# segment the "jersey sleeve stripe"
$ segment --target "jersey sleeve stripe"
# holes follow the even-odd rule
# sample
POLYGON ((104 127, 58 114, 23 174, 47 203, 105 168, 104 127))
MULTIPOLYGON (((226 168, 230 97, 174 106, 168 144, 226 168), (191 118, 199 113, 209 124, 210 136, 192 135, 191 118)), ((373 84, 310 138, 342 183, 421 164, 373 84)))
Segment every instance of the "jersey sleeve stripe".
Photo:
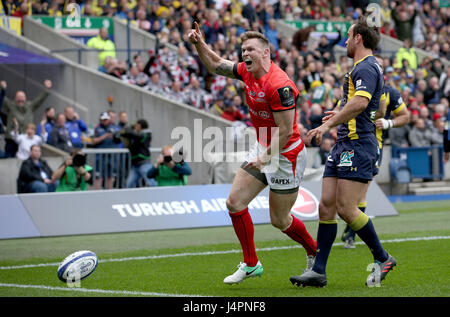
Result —
POLYGON ((372 95, 368 92, 364 91, 357 91, 356 93, 355 91, 355 96, 362 96, 368 98, 370 100, 372 99, 372 95))
POLYGON ((393 110, 393 113, 396 114, 405 108, 406 108, 406 104, 404 103, 403 102, 400 106, 393 110))

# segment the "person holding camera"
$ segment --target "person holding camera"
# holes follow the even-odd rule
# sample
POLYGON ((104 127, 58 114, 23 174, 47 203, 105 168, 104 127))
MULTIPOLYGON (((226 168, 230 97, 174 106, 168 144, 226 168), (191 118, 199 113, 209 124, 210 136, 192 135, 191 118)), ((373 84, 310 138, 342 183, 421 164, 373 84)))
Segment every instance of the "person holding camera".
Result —
MULTIPOLYGON (((191 175, 192 171, 188 163, 181 159, 179 163, 178 160, 174 160, 174 151, 173 146, 167 145, 162 148, 161 154, 158 158, 155 164, 147 173, 147 177, 151 178, 155 178, 159 186, 178 186, 187 184, 187 176, 191 175)), ((181 149, 178 153, 179 156, 182 157, 183 153, 181 149)))
POLYGON ((148 122, 144 119, 139 119, 133 127, 127 125, 120 131, 120 138, 126 140, 127 148, 129 149, 131 157, 131 168, 126 183, 126 187, 129 188, 140 187, 142 177, 144 179, 146 186, 156 186, 155 180, 147 177, 147 171, 151 168, 150 157, 150 150, 149 150, 152 137, 151 131, 149 130, 148 122))
POLYGON ((53 181, 59 181, 56 192, 73 191, 82 191, 87 190, 92 178, 91 171, 92 173, 92 167, 86 164, 86 154, 83 153, 81 149, 73 149, 70 156, 67 156, 65 162, 53 173, 52 178, 53 181))

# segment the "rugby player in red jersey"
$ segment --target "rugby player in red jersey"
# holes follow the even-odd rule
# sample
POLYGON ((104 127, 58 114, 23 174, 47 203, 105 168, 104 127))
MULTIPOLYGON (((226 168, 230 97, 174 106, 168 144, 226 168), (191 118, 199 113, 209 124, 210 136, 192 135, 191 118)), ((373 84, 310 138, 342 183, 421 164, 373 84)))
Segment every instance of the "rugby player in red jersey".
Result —
POLYGON ((227 205, 234 229, 242 247, 244 259, 235 273, 225 278, 224 283, 231 284, 238 283, 249 277, 261 276, 263 268, 257 256, 254 243, 254 226, 248 210, 248 205, 268 184, 270 187, 269 202, 271 223, 305 248, 307 255, 307 270, 313 267, 316 251, 316 242, 307 231, 303 222, 291 215, 290 211, 297 198, 299 187, 306 164, 306 148, 300 136, 296 118, 296 99, 299 93, 295 85, 283 70, 271 61, 269 42, 263 34, 256 32, 247 32, 241 35, 243 62, 237 63, 221 58, 206 44, 196 21, 195 28, 189 34, 190 41, 194 44, 202 62, 210 72, 220 75, 244 81, 246 100, 249 107, 250 118, 256 130, 257 142, 250 151, 246 160, 236 174, 227 201, 227 205))

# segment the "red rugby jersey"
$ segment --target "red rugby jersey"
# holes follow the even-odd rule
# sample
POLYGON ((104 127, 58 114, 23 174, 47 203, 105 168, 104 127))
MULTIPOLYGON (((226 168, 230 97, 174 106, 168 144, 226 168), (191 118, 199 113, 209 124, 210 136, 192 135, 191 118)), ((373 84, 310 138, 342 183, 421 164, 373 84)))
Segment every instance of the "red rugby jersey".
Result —
MULTIPOLYGON (((296 105, 296 99, 299 93, 298 89, 283 70, 279 66, 272 62, 268 73, 256 81, 251 73, 246 70, 245 63, 241 62, 234 65, 234 73, 235 77, 243 81, 245 86, 245 93, 251 121, 256 129, 257 139, 260 144, 266 147, 270 145, 271 135, 271 128, 276 126, 273 115, 273 112, 295 109, 296 105)), ((300 139, 300 134, 297 123, 296 110, 293 125, 293 134, 287 143, 283 148, 285 149, 300 139)))

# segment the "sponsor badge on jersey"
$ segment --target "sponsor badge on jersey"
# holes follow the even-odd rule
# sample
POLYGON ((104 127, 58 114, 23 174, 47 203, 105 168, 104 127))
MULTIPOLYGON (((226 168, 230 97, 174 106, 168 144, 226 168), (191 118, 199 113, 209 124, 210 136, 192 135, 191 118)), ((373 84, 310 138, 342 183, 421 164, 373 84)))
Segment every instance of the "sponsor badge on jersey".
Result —
POLYGON ((284 107, 291 107, 295 102, 294 95, 292 87, 288 86, 283 87, 278 89, 277 90, 281 103, 281 105, 284 107))

